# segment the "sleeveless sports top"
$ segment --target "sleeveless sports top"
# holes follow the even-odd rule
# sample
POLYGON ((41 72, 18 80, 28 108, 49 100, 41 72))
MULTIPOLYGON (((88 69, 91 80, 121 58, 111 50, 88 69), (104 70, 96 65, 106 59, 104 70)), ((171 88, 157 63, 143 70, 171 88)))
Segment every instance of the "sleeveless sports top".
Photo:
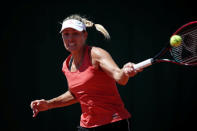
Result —
POLYGON ((63 64, 62 70, 66 77, 68 82, 68 87, 71 92, 76 98, 79 102, 81 106, 82 111, 80 123, 80 126, 87 128, 90 128, 99 126, 107 124, 121 120, 131 117, 130 113, 125 109, 124 105, 120 96, 116 85, 116 81, 105 73, 101 68, 97 69, 95 69, 92 65, 90 58, 90 53, 91 47, 87 46, 85 48, 85 53, 83 61, 81 65, 77 71, 73 72, 72 73, 69 69, 69 62, 71 58, 71 53, 67 58, 63 64))

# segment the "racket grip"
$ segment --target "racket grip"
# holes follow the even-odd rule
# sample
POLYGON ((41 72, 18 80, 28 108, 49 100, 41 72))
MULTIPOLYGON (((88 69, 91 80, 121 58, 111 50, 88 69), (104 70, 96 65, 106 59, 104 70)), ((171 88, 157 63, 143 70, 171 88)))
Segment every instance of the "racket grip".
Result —
POLYGON ((148 59, 132 66, 134 67, 132 68, 137 69, 139 69, 142 68, 140 69, 145 68, 149 66, 152 65, 153 59, 154 58, 149 58, 151 59, 148 59))

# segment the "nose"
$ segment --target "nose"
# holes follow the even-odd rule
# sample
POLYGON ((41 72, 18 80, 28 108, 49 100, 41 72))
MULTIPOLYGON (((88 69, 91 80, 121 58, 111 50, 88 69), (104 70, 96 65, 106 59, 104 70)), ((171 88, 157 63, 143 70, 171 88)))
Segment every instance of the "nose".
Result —
POLYGON ((74 39, 70 38, 69 38, 65 41, 68 43, 73 43, 74 41, 74 39))

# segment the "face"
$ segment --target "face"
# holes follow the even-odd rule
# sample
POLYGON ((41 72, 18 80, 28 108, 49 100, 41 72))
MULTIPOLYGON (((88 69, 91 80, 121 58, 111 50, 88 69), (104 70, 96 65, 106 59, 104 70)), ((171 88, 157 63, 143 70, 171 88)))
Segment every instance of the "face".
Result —
POLYGON ((65 48, 70 52, 73 53, 75 53, 81 49, 82 49, 82 48, 85 44, 85 42, 87 38, 87 33, 88 32, 84 31, 81 32, 71 28, 68 28, 62 31, 62 36, 65 48))

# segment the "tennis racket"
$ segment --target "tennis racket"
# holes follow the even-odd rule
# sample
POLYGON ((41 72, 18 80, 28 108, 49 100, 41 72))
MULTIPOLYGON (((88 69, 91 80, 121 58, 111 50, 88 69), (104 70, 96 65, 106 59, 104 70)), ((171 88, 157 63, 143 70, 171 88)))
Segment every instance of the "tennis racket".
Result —
POLYGON ((179 28, 172 36, 174 35, 178 35, 181 36, 182 40, 181 44, 180 45, 176 47, 172 47, 169 42, 158 54, 157 54, 153 57, 134 65, 133 68, 136 69, 145 68, 152 65, 153 64, 163 62, 175 63, 175 64, 187 66, 193 66, 197 65, 197 21, 193 21, 186 24, 179 28), (165 59, 161 58, 165 55, 170 57, 167 59, 165 59))

